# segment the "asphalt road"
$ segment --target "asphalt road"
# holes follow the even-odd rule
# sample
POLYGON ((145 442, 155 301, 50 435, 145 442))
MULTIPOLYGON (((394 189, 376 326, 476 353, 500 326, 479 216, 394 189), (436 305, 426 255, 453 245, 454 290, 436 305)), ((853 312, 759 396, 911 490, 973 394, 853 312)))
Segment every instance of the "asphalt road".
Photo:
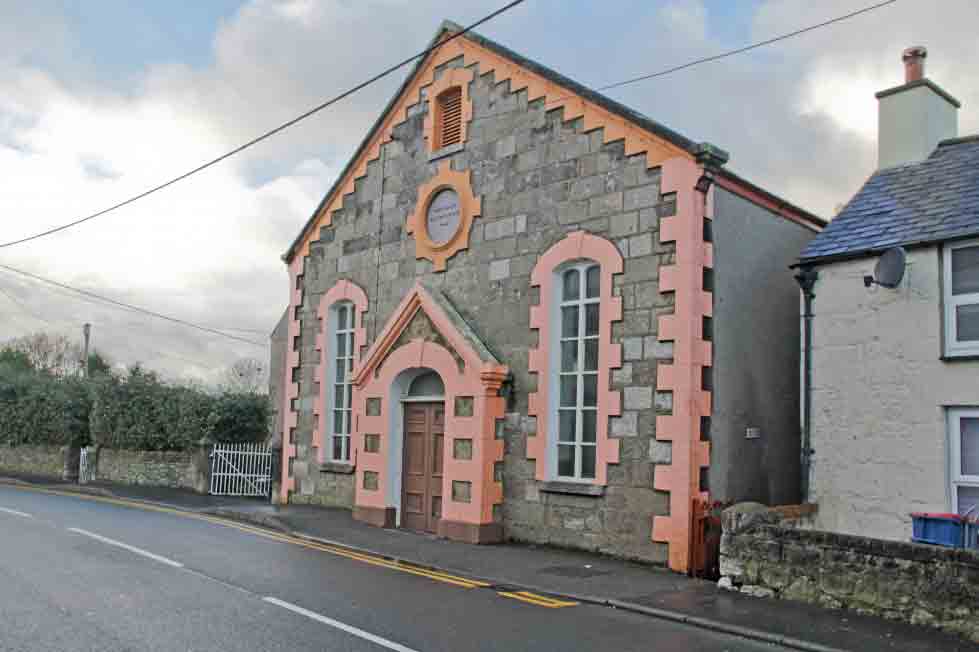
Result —
POLYGON ((291 538, 266 531, 168 511, 0 486, 0 650, 288 650, 385 651, 414 652, 632 650, 647 652, 698 651, 772 652, 777 647, 604 607, 563 603, 547 596, 512 594, 460 577, 446 576, 291 538))

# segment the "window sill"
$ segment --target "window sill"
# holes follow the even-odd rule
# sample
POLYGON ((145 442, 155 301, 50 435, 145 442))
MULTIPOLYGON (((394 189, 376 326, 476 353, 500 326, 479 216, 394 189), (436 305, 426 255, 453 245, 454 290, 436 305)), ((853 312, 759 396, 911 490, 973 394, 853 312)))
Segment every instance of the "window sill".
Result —
POLYGON ((433 162, 460 152, 465 150, 465 142, 455 144, 445 147, 430 153, 428 158, 429 162, 433 162))
POLYGON ((346 475, 354 474, 353 473, 355 469, 355 465, 345 462, 325 462, 320 465, 320 471, 324 473, 330 473, 346 475))
POLYGON ((545 481, 539 483, 538 488, 540 492, 596 497, 600 497, 604 496, 605 490, 604 486, 587 483, 583 483, 562 481, 545 481))
POLYGON ((961 353, 947 353, 941 356, 940 360, 944 362, 973 361, 979 361, 979 352, 965 352, 961 353))

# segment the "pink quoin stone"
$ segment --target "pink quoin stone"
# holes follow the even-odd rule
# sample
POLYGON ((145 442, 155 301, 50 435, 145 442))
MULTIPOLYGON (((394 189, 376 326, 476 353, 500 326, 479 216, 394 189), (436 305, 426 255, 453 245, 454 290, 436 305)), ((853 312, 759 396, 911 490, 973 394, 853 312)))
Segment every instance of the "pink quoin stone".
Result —
POLYGON ((688 568, 692 502, 694 498, 708 499, 707 493, 700 491, 700 469, 709 465, 709 443, 700 440, 701 418, 711 416, 711 393, 702 389, 702 368, 712 366, 712 344, 703 339, 703 318, 712 316, 712 294, 702 289, 703 269, 712 267, 712 244, 703 241, 704 219, 712 216, 711 202, 694 189, 702 170, 695 162, 682 158, 665 161, 662 170, 662 193, 676 192, 677 210, 674 216, 661 219, 660 241, 676 243, 676 264, 660 268, 660 292, 675 291, 675 313, 659 317, 658 340, 674 342, 674 363, 659 364, 657 370, 657 390, 673 392, 673 414, 656 417, 656 440, 672 441, 672 464, 656 466, 653 488, 670 493, 670 516, 654 516, 652 540, 669 543, 669 565, 674 571, 685 572, 688 568))

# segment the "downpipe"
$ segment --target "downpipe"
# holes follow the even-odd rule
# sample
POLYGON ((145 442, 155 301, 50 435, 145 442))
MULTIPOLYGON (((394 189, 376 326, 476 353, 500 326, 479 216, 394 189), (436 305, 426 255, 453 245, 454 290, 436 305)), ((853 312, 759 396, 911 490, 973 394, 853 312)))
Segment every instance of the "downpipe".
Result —
POLYGON ((811 444, 812 404, 812 347, 813 335, 812 330, 814 291, 815 284, 818 279, 818 273, 813 267, 802 267, 794 277, 802 290, 804 302, 803 319, 803 381, 802 396, 803 400, 801 462, 801 503, 809 502, 810 485, 810 470, 813 451, 811 444))

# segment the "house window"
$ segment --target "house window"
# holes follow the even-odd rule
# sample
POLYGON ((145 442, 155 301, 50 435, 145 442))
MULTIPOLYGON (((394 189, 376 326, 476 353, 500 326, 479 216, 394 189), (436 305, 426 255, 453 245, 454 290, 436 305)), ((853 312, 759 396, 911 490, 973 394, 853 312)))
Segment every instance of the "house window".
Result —
POLYGON ((979 355, 979 240, 946 245, 944 258, 945 316, 946 354, 951 356, 960 355, 979 355))
POLYGON ((351 383, 350 378, 353 367, 355 348, 354 340, 355 322, 355 306, 349 302, 339 302, 332 307, 331 316, 330 348, 331 354, 328 376, 331 380, 330 401, 331 427, 330 456, 332 461, 345 462, 350 461, 351 404, 351 383))
POLYGON ((971 509, 972 516, 979 514, 979 408, 949 410, 949 420, 951 447, 951 487, 952 509, 963 515, 971 509))
POLYGON ((560 282, 556 284, 558 309, 556 319, 560 335, 558 342, 559 349, 553 359, 558 398, 555 417, 558 436, 556 440, 557 478, 572 480, 591 480, 595 478, 597 437, 600 300, 600 266, 589 261, 560 270, 560 282))
POLYGON ((437 141, 434 149, 440 149, 462 142, 462 90, 460 86, 455 86, 442 92, 436 99, 436 119, 435 124, 437 141))

